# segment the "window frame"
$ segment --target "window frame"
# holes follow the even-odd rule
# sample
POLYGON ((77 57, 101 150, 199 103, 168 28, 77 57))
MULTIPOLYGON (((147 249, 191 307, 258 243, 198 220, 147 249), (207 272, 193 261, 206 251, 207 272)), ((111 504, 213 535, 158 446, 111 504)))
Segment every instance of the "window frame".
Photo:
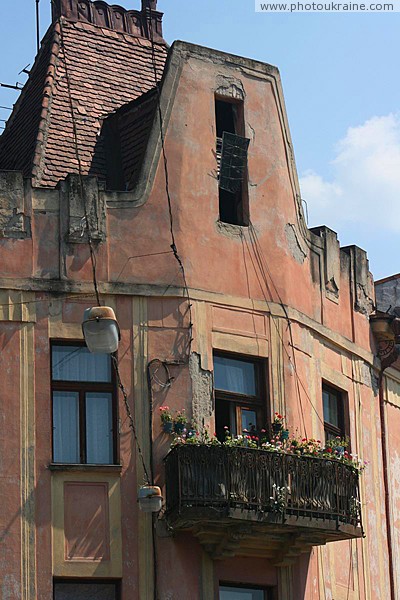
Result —
POLYGON ((50 340, 50 382, 51 396, 52 458, 52 464, 61 465, 88 465, 105 466, 119 464, 118 423, 118 402, 117 385, 115 371, 112 367, 112 362, 110 367, 111 378, 111 382, 91 382, 59 380, 53 380, 53 348, 56 346, 78 346, 84 348, 88 348, 83 340, 61 339, 55 338, 50 340), (102 392, 111 394, 113 439, 112 442, 112 463, 88 463, 86 460, 87 451, 86 416, 86 402, 85 397, 87 392, 102 392), (54 405, 53 392, 57 391, 66 392, 78 392, 79 441, 79 462, 75 463, 54 461, 54 405))
POLYGON ((220 581, 218 585, 218 599, 221 591, 221 587, 228 587, 233 588, 237 590, 245 589, 253 591, 262 591, 264 594, 264 600, 275 600, 276 596, 276 591, 274 587, 268 586, 266 587, 261 585, 256 585, 249 583, 241 583, 220 581))
POLYGON ((215 385, 215 375, 213 379, 214 405, 215 421, 217 416, 217 402, 220 400, 234 404, 235 409, 236 435, 243 435, 241 414, 242 410, 242 406, 252 408, 256 413, 257 420, 256 427, 257 433, 264 427, 268 417, 267 394, 267 383, 268 373, 266 360, 262 358, 213 349, 213 364, 215 357, 227 358, 253 364, 255 368, 255 378, 256 396, 249 395, 217 389, 215 385))
POLYGON ((53 578, 52 595, 53 600, 57 600, 56 597, 56 588, 55 590, 57 584, 69 584, 73 585, 86 584, 113 584, 115 587, 115 600, 121 600, 121 593, 122 583, 120 579, 110 579, 88 578, 76 578, 72 579, 58 578, 53 578))
POLYGON ((347 397, 347 393, 343 390, 332 384, 323 380, 322 383, 321 393, 323 414, 324 428, 325 443, 333 437, 348 438, 350 441, 350 424, 348 404, 347 397), (338 404, 338 414, 339 428, 325 420, 323 393, 325 392, 337 398, 338 404), (328 433, 332 437, 328 438, 328 433))
MULTIPOLYGON (((218 184, 218 194, 219 206, 218 215, 220 223, 226 223, 243 227, 248 227, 250 222, 249 213, 248 174, 248 166, 246 163, 244 174, 238 191, 234 193, 221 189, 218 184), (221 203, 228 200, 222 198, 228 195, 232 196, 231 200, 234 202, 235 223, 221 219, 221 203)), ((222 136, 218 136, 217 106, 217 102, 231 105, 235 107, 232 112, 234 131, 230 132, 240 136, 245 137, 245 127, 244 100, 218 94, 214 94, 215 136, 216 143, 215 148, 215 152, 217 163, 217 181, 219 181, 219 176, 222 146, 222 136)))

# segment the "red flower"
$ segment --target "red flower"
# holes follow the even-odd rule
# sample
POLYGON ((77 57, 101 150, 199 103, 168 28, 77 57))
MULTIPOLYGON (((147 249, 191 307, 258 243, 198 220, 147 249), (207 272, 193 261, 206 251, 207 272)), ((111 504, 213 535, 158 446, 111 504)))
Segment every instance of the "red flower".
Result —
POLYGON ((332 453, 332 448, 328 448, 326 449, 328 453, 332 453))

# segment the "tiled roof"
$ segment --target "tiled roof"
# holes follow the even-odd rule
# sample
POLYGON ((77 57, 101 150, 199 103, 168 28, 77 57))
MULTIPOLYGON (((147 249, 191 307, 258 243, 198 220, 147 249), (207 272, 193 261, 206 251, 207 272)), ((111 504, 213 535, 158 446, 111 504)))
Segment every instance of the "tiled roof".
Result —
POLYGON ((0 138, 0 169, 9 170, 21 170, 27 178, 31 176, 36 147, 43 137, 40 125, 46 111, 52 86, 52 76, 54 72, 55 49, 54 38, 54 31, 50 31, 46 36, 26 84, 7 123, 7 127, 0 138))
MULTIPOLYGON (((66 62, 79 143, 79 157, 84 174, 93 174, 106 178, 104 155, 99 146, 102 142, 99 136, 102 118, 153 88, 155 81, 151 58, 151 42, 143 37, 81 21, 70 21, 63 17, 50 28, 29 78, 3 134, 0 138, 0 169, 22 170, 27 178, 32 176, 34 186, 53 187, 69 173, 78 172, 78 162, 75 149, 65 61, 66 62)), ((167 53, 167 45, 161 40, 154 43, 158 77, 161 78, 167 53)))

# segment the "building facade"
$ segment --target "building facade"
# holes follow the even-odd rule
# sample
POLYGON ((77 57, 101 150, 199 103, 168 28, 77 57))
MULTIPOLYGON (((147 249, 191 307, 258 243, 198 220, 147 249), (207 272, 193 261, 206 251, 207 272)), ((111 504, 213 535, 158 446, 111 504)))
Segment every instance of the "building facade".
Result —
POLYGON ((2 381, 0 590, 7 600, 159 599, 286 600, 370 600, 398 598, 398 433, 400 378, 394 361, 388 366, 369 326, 376 296, 366 254, 356 246, 340 247, 336 233, 326 227, 306 228, 279 72, 274 66, 182 42, 166 45, 156 2, 143 0, 141 10, 127 10, 98 1, 57 0, 53 5, 53 20, 29 77, 0 140, 0 314, 2 381), (271 437, 271 422, 280 415, 298 443, 349 437, 351 452, 369 463, 362 473, 338 460, 258 449, 236 443, 237 436, 271 437), (111 355, 88 353, 82 337, 83 310, 97 304, 95 285, 102 303, 115 309, 121 333, 116 369, 111 355), (160 485, 165 503, 158 516, 141 512, 137 492, 146 484, 160 485), (182 442, 170 447, 174 437, 163 430, 160 416, 167 408, 174 416, 183 410, 188 421, 182 442), (232 445, 217 445, 227 430, 231 433, 232 445), (186 443, 192 435, 204 443, 186 443))

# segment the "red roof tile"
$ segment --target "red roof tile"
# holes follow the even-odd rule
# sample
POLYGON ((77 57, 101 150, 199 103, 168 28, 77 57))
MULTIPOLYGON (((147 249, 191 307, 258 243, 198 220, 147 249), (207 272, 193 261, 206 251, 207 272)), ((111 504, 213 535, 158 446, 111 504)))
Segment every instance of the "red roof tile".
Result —
MULTIPOLYGON (((78 137, 79 156, 84 174, 94 174, 102 178, 106 177, 104 155, 98 145, 102 143, 98 138, 103 118, 125 104, 137 98, 154 87, 155 81, 151 58, 151 44, 148 39, 123 31, 116 31, 87 22, 62 18, 53 24, 47 34, 30 75, 0 140, 0 169, 22 170, 27 178, 32 176, 34 186, 53 187, 69 173, 78 172, 67 80, 68 75, 78 137)), ((156 41, 155 48, 158 78, 161 78, 167 53, 167 46, 164 41, 156 41)), ((93 8, 106 5, 102 2, 88 3, 93 8)))

